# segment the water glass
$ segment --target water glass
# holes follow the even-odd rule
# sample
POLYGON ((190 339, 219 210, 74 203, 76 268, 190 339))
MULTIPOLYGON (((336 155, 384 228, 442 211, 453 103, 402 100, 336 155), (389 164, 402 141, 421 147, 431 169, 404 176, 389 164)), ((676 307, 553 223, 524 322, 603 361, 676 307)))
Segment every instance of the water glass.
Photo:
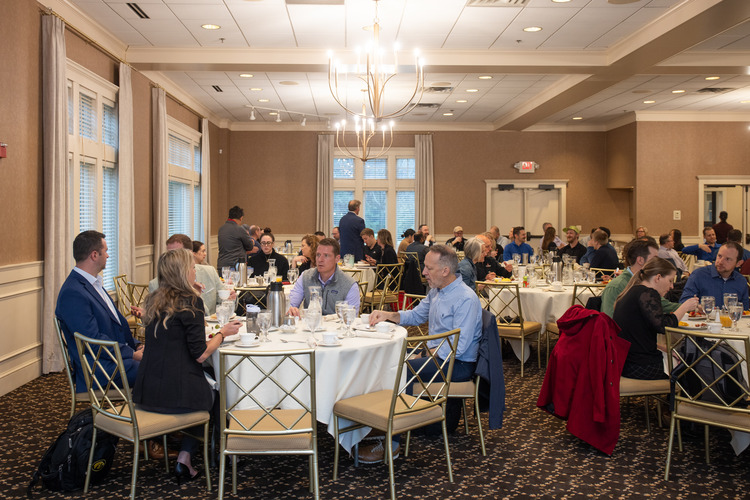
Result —
POLYGON ((343 325, 338 329, 343 329, 344 319, 344 309, 348 308, 349 306, 348 302, 344 300, 340 301, 336 301, 335 306, 335 311, 338 317, 341 321, 343 325))
POLYGON ((222 277, 225 283, 229 280, 231 269, 231 267, 227 266, 223 267, 222 268, 222 277))
POLYGON ((347 305, 347 306, 343 308, 343 313, 342 317, 344 322, 346 325, 346 333, 343 335, 346 337, 352 337, 353 335, 351 331, 351 326, 353 322, 357 316, 357 311, 355 308, 351 307, 347 305))
POLYGON ((305 311, 304 320, 310 330, 311 334, 317 330, 321 323, 322 319, 322 314, 320 310, 321 309, 309 308, 305 311))
POLYGON ((226 301, 216 306, 216 312, 217 320, 220 327, 223 327, 229 320, 232 314, 233 308, 233 301, 226 301))
POLYGON ((730 318, 731 318, 733 323, 732 327, 732 331, 738 332, 738 322, 742 317, 744 306, 741 304, 735 304, 729 307, 730 318))
POLYGON ((272 317, 271 311, 267 310, 262 310, 258 315, 258 325, 261 331, 260 340, 262 342, 270 342, 270 339, 268 337, 268 331, 271 325, 272 317))
POLYGON ((735 293, 724 293, 723 296, 723 305, 727 307, 728 308, 730 308, 738 303, 738 295, 735 293))
POLYGON ((711 319, 711 315, 714 309, 715 305, 715 298, 712 296, 703 296, 700 300, 701 307, 702 307, 707 317, 707 321, 711 319))
POLYGON ((513 253, 512 255, 512 259, 514 263, 515 264, 519 264, 521 259, 521 258, 520 254, 516 253, 513 253))
POLYGON ((298 275, 298 270, 299 269, 295 268, 293 269, 289 269, 287 274, 288 279, 291 284, 293 284, 296 282, 298 275))

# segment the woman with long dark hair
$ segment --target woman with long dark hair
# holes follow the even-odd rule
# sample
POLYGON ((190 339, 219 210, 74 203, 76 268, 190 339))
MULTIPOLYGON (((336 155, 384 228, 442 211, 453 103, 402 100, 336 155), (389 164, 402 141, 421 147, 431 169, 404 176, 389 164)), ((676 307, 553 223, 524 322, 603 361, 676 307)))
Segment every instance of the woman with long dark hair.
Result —
POLYGON ((671 231, 671 235, 673 239, 674 243, 674 250, 681 252, 685 246, 682 241, 681 238, 682 238, 682 234, 680 230, 678 229, 674 229, 671 231))
POLYGON ((626 288, 618 297, 615 303, 613 319, 621 328, 619 336, 631 343, 622 373, 624 377, 649 380, 668 378, 664 370, 662 353, 657 349, 657 334, 663 334, 666 326, 675 327, 684 314, 695 309, 698 304, 698 297, 693 297, 687 300, 673 313, 664 313, 660 299, 673 287, 676 269, 668 260, 653 256, 630 280, 626 288))
MULTIPOLYGON (((237 321, 228 323, 210 340, 206 341, 204 310, 203 302, 192 285, 195 281, 195 266, 193 253, 186 249, 176 249, 162 254, 158 262, 158 288, 146 297, 142 319, 147 326, 145 331, 146 345, 133 390, 133 400, 142 410, 167 414, 179 414, 197 411, 211 411, 215 394, 206 379, 201 364, 219 347, 225 336, 236 334, 241 324, 237 321)), ((174 472, 178 482, 192 480, 199 476, 199 472, 192 467, 192 456, 198 448, 198 440, 188 434, 200 434, 203 429, 200 425, 187 431, 184 435, 174 472)))
POLYGON ((315 258, 318 242, 319 241, 315 235, 311 234, 306 234, 301 241, 301 249, 299 254, 293 258, 290 267, 298 269, 300 274, 309 269, 315 267, 315 258))

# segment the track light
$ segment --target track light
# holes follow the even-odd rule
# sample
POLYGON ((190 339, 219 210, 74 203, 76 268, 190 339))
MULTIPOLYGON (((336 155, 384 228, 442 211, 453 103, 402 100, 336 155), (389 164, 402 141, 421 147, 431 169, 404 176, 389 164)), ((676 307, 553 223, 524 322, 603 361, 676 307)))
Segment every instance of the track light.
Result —
POLYGON ((327 122, 327 129, 331 129, 331 123, 330 118, 327 122))
POLYGON ((277 112, 277 116, 275 121, 277 122, 277 123, 282 121, 281 119, 280 112, 277 112))
POLYGON ((251 110, 250 119, 252 121, 256 120, 256 118, 254 110, 255 109, 251 110))
POLYGON ((301 122, 301 126, 304 127, 306 126, 306 118, 303 114, 303 118, 301 122))

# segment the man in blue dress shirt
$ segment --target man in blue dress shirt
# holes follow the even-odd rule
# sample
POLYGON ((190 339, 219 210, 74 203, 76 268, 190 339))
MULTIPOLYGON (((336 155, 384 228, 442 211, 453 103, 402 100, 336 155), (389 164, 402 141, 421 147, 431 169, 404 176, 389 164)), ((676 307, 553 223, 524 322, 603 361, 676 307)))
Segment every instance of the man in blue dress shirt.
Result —
POLYGON ((695 255, 697 260, 711 261, 712 263, 716 259, 718 250, 722 246, 717 241, 716 235, 714 229, 711 227, 706 227, 703 229, 704 243, 695 245, 685 246, 682 251, 685 254, 695 255))
POLYGON ((742 264, 742 253, 743 249, 737 242, 729 241, 718 249, 714 265, 698 268, 691 274, 685 286, 680 302, 684 301, 691 297, 714 296, 717 309, 724 305, 723 293, 736 293, 738 297, 738 303, 743 303, 745 311, 750 309, 750 304, 748 296, 748 287, 746 279, 736 270, 737 266, 742 264))
POLYGON ((512 234, 513 236, 513 241, 509 243, 504 247, 503 258, 504 261, 511 261, 513 258, 513 254, 528 254, 530 258, 534 253, 533 249, 529 244, 525 243, 527 234, 523 226, 517 226, 513 228, 512 234))
MULTIPOLYGON (((376 310, 370 314, 370 325, 386 320, 406 326, 419 325, 429 321, 429 335, 460 328, 451 382, 470 381, 476 368, 482 325, 482 308, 476 293, 457 276, 458 262, 455 251, 446 245, 436 244, 431 247, 425 258, 423 273, 430 287, 430 293, 412 310, 393 312, 376 310)), ((360 448, 359 459, 365 463, 383 462, 384 452, 382 441, 360 448)), ((463 400, 450 399, 446 411, 446 425, 449 429, 457 427, 463 400)), ((433 362, 422 368, 421 375, 423 379, 428 379, 438 370, 433 362)), ((450 354, 450 347, 445 343, 437 350, 437 357, 442 361, 450 354)), ((431 358, 415 358, 409 361, 416 369, 431 358)), ((398 455, 399 447, 394 441, 396 448, 394 459, 398 455)))

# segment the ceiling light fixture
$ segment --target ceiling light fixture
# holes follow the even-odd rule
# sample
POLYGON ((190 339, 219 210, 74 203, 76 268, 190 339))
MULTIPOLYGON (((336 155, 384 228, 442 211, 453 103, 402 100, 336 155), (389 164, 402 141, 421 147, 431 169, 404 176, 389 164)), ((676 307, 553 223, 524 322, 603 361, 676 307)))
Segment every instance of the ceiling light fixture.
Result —
POLYGON ((523 28, 523 31, 526 32, 538 32, 542 31, 542 27, 536 26, 529 26, 531 27, 527 27, 523 28))
POLYGON ((202 28, 208 30, 217 30, 221 28, 221 26, 213 24, 205 24, 201 25, 202 28))
POLYGON ((252 111, 251 109, 250 120, 252 121, 256 120, 255 112, 254 108, 252 111))
POLYGON ((328 121, 327 127, 330 128, 330 119, 322 115, 312 114, 308 112, 295 111, 287 109, 281 110, 277 108, 272 108, 256 106, 250 104, 245 106, 252 108, 250 118, 250 120, 255 120, 255 110, 267 110, 269 115, 276 117, 275 122, 281 122, 281 112, 286 113, 293 121, 295 116, 301 116, 300 126, 306 127, 306 120, 308 115, 328 121))
POLYGON ((240 76, 238 77, 243 78, 253 78, 254 75, 252 74, 246 73, 242 73, 238 75, 240 76))
POLYGON ((262 88, 254 87, 255 88, 250 88, 251 91, 260 91, 264 90, 262 88))
POLYGON ((471 93, 479 92, 478 91, 478 89, 467 89, 466 92, 471 93))
POLYGON ((750 103, 750 100, 743 100, 739 102, 742 104, 746 104, 750 103))
POLYGON ((711 81, 713 80, 717 80, 721 78, 718 76, 708 76, 710 77, 706 77, 705 80, 711 81))
POLYGON ((280 113, 276 113, 276 120, 274 120, 278 123, 282 121, 281 118, 281 117, 280 113))
POLYGON ((484 75, 477 77, 481 80, 489 80, 493 78, 492 76, 487 75, 484 75))
POLYGON ((460 99, 455 102, 459 103, 465 103, 469 102, 465 99, 460 99))
POLYGON ((574 117, 571 119, 576 120, 582 120, 583 118, 584 117, 576 116, 578 117, 574 117))
POLYGON ((567 3, 571 1, 572 0, 552 0, 553 3, 567 3))
POLYGON ((265 103, 269 102, 269 99, 265 98, 260 98, 262 99, 258 99, 258 102, 265 103))
POLYGON ((452 110, 444 113, 443 112, 443 116, 453 116, 454 114, 452 110))
POLYGON ((642 102, 645 104, 652 104, 656 102, 655 100, 646 100, 642 102))
POLYGON ((306 125, 306 116, 303 115, 302 121, 301 121, 300 125, 303 127, 307 126, 306 125))
POLYGON ((425 89, 424 78, 424 62, 415 50, 414 61, 415 81, 412 95, 404 102, 386 107, 386 88, 391 79, 397 76, 399 67, 397 46, 393 48, 392 64, 386 64, 384 58, 385 51, 380 46, 380 27, 378 13, 378 0, 374 0, 375 4, 375 14, 372 27, 372 39, 365 51, 364 65, 362 64, 360 51, 356 50, 356 65, 348 67, 353 73, 353 83, 359 88, 364 83, 367 91, 361 93, 361 112, 359 103, 350 107, 347 98, 354 93, 347 89, 347 66, 337 60, 329 52, 329 72, 328 77, 329 89, 335 101, 348 115, 352 115, 355 128, 356 146, 346 144, 346 119, 336 126, 336 145, 342 153, 365 161, 383 156, 389 150, 393 140, 392 133, 393 125, 386 126, 383 121, 403 116, 415 109, 421 100, 425 89), (377 134, 382 135, 383 141, 379 149, 371 150, 370 140, 377 134))
POLYGON ((273 111, 269 113, 270 116, 274 116, 278 115, 278 112, 274 111, 273 111))
POLYGON ((680 89, 676 90, 673 90, 672 93, 675 94, 685 93, 687 91, 680 89))

